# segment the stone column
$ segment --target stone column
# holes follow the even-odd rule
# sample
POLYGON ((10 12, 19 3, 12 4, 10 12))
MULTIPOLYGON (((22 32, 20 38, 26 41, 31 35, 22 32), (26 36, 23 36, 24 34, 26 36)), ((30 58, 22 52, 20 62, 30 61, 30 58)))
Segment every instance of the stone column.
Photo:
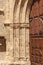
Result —
POLYGON ((29 58, 29 7, 26 12, 26 23, 28 23, 28 28, 26 30, 26 58, 29 58))
MULTIPOLYGON (((26 54, 25 41, 25 37, 26 39, 25 35, 25 31, 26 31, 25 27, 23 28, 24 27, 20 28, 20 59, 24 60, 23 59, 25 60, 26 56, 25 54, 26 54)), ((25 11, 26 13, 26 9, 28 1, 29 0, 24 0, 26 1, 22 0, 21 6, 20 17, 20 21, 21 25, 25 25, 25 13, 26 15, 25 11), (23 3, 23 1, 24 1, 24 2, 23 3)))
POLYGON ((19 28, 15 28, 19 25, 19 18, 20 8, 21 0, 16 1, 18 0, 16 0, 14 8, 14 27, 15 25, 14 32, 14 60, 16 60, 16 62, 19 58, 19 28))
POLYGON ((6 0, 5 13, 5 22, 4 23, 6 31, 5 33, 7 34, 5 34, 6 38, 6 56, 5 60, 9 61, 8 62, 13 60, 13 28, 9 25, 12 25, 13 21, 12 22, 13 18, 13 13, 12 12, 10 13, 11 8, 10 7, 11 3, 10 0, 6 0), (11 16, 12 14, 12 18, 10 18, 11 16))

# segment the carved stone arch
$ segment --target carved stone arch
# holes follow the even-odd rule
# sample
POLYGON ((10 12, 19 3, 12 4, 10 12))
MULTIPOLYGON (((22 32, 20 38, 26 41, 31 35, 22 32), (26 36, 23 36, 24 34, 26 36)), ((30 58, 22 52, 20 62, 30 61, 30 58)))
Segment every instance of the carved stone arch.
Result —
MULTIPOLYGON (((27 3, 28 3, 28 0, 19 0, 19 1, 17 1, 17 2, 15 1, 15 4, 14 4, 14 11, 13 12, 14 14, 13 14, 13 17, 14 19, 13 19, 13 23, 14 25, 13 26, 14 26, 14 58, 17 58, 17 59, 20 58, 21 60, 22 58, 25 59, 26 57, 25 55, 27 55, 25 53, 26 50, 25 50, 25 25, 27 26, 28 29, 28 27, 27 24, 25 24, 25 21, 26 21, 26 8, 27 8, 27 3), (21 40, 23 41, 23 38, 24 38, 24 45, 23 45, 23 42, 21 42, 21 40), (20 25, 20 23, 24 23, 20 25), (15 46, 15 44, 17 44, 17 46, 15 46), (23 35, 23 38, 22 38, 22 35, 23 35), (17 40, 19 40, 18 43, 17 40), (15 48, 17 51, 15 51, 15 48), (19 47, 17 48, 17 46, 19 47), (20 45, 20 48, 19 45, 20 45), (21 35, 21 34, 23 34, 21 35), (22 51, 22 50, 24 50, 22 51), (19 51, 17 52, 17 51, 19 51), (22 31, 22 32, 21 31, 22 31), (24 31, 24 32, 23 31, 24 31), (18 35, 17 34, 18 34, 18 35), (21 38, 21 39, 20 38, 21 38), (16 40, 16 41, 15 40, 16 40), (21 46, 22 45, 22 46, 21 46), (16 55, 15 55, 16 54, 16 55)), ((26 34, 27 34, 27 33, 26 34)))
POLYGON ((16 11, 18 3, 19 3, 19 0, 15 0, 14 9, 14 11, 16 11))
POLYGON ((18 23, 19 21, 19 16, 20 10, 21 0, 15 0, 14 8, 13 13, 13 23, 18 23), (17 19, 18 19, 18 20, 17 21, 17 19))
POLYGON ((26 23, 29 23, 29 19, 30 7, 29 1, 28 0, 26 11, 26 23))
MULTIPOLYGON (((20 60, 23 59, 23 60, 29 59, 29 52, 26 49, 28 49, 29 46, 28 46, 29 41, 28 40, 29 39, 29 30, 28 29, 29 28, 29 23, 27 24, 26 19, 28 22, 29 20, 28 21, 26 17, 28 17, 29 16, 29 13, 26 12, 30 12, 28 11, 28 7, 30 9, 30 6, 31 5, 30 3, 29 0, 18 0, 18 1, 15 1, 15 3, 14 3, 14 10, 13 10, 13 26, 14 28, 13 28, 13 35, 14 35, 14 38, 13 38, 13 44, 14 44, 14 60, 18 60, 18 59, 20 60), (26 43, 28 47, 26 47, 26 43), (25 36, 27 36, 26 38, 25 36), (23 40, 21 41, 21 40, 23 40), (25 35, 26 34, 26 35, 25 35), (28 39, 27 38, 28 38, 28 39), (26 41, 26 42, 25 42, 26 41), (16 50, 16 51, 15 50, 16 50), (28 54, 28 55, 27 55, 28 54)), ((29 18, 28 18, 29 19, 29 18)))
POLYGON ((27 3, 28 3, 28 0, 22 0, 22 2, 21 2, 21 8, 20 8, 20 23, 25 23, 25 19, 26 19, 26 8, 27 8, 27 3), (24 20, 23 20, 24 19, 24 20), (24 22, 23 22, 24 21, 24 22))

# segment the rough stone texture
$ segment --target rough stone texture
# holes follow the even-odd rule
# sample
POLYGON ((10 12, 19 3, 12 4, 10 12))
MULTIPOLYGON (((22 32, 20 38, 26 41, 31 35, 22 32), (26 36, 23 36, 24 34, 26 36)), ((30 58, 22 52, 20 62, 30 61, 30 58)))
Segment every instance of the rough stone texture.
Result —
POLYGON ((17 65, 30 65, 30 61, 29 52, 29 28, 25 28, 28 27, 29 27, 29 17, 30 7, 32 0, 0 0, 0 12, 4 12, 0 14, 0 36, 4 36, 6 39, 6 52, 0 52, 0 65, 8 65, 12 64, 13 65, 14 64, 15 65, 19 64, 17 65), (28 22, 28 26, 27 24, 28 22), (20 27, 21 25, 21 29, 20 27), (2 61, 4 62, 1 62, 2 61))

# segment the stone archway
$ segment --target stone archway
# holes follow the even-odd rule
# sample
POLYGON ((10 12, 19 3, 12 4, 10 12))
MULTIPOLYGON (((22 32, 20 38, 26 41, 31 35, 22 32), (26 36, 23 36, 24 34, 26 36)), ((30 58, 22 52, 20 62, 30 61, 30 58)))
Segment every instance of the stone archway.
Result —
POLYGON ((14 48, 14 60, 24 60, 22 61, 26 60, 29 60, 29 14, 30 10, 31 0, 29 3, 29 0, 17 0, 19 1, 15 1, 14 9, 13 14, 14 14, 13 17, 14 15, 13 19, 14 17, 13 22, 14 30, 13 28, 14 34, 13 32, 14 36, 13 40, 14 48), (16 50, 16 51, 15 52, 15 50, 16 50))
POLYGON ((5 24, 9 25, 7 26, 9 31, 10 30, 10 44, 9 43, 7 43, 7 50, 9 51, 6 53, 6 60, 10 60, 16 62, 16 61, 18 62, 18 61, 26 61, 27 63, 30 62, 30 58, 29 58, 29 13, 30 13, 30 5, 31 5, 31 1, 28 0, 10 0, 6 2, 7 4, 6 4, 6 19, 7 21, 5 21, 6 23, 5 24), (13 8, 13 7, 15 7, 13 8), (29 61, 27 62, 27 61, 29 61))

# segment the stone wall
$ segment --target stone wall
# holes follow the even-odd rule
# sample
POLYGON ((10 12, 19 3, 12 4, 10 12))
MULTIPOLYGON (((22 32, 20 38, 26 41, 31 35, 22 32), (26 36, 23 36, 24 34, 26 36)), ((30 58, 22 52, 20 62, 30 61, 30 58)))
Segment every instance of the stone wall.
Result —
POLYGON ((4 13, 5 14, 1 14, 0 17, 0 35, 4 36, 6 39, 6 51, 4 52, 0 52, 0 62, 1 60, 0 64, 1 65, 8 65, 8 64, 13 63, 16 65, 16 64, 20 65, 18 64, 24 65, 22 64, 29 65, 30 65, 30 61, 29 52, 29 14, 30 10, 31 0, 30 1, 28 0, 0 0, 0 4, 1 2, 0 7, 0 11, 4 13), (6 62, 4 64, 2 61, 6 62), (3 63, 1 64, 1 62, 3 63))

